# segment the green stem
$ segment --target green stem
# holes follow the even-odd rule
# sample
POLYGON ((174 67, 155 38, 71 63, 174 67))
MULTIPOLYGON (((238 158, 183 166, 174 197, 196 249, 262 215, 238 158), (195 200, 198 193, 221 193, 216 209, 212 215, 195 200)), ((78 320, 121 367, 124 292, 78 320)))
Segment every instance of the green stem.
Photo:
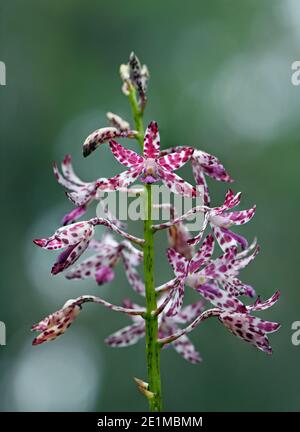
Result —
POLYGON ((155 394, 149 401, 150 407, 150 411, 161 411, 162 407, 160 368, 160 347, 158 343, 158 320, 157 316, 153 316, 152 312, 156 310, 157 306, 154 279, 154 234, 152 230, 152 197, 151 184, 146 184, 146 218, 144 224, 144 237, 145 241, 144 250, 144 272, 146 295, 146 308, 147 310, 145 318, 146 322, 146 350, 149 390, 155 394))
POLYGON ((137 139, 141 147, 142 150, 143 148, 144 129, 143 122, 143 116, 139 108, 138 101, 137 102, 136 92, 135 88, 131 85, 129 85, 129 98, 131 106, 136 129, 139 133, 137 139))
MULTIPOLYGON (((158 412, 162 410, 161 382, 160 371, 160 352, 161 348, 158 342, 158 320, 157 316, 153 316, 152 312, 157 309, 157 305, 154 278, 154 233, 152 229, 152 193, 150 184, 145 184, 145 208, 144 237, 145 243, 143 248, 144 256, 144 274, 146 297, 146 312, 144 317, 146 326, 146 357, 149 388, 148 390, 154 394, 149 400, 150 412, 158 412)), ((143 148, 144 129, 143 124, 143 114, 140 110, 137 101, 135 87, 129 86, 129 98, 136 128, 139 133, 137 138, 142 150, 143 148)))

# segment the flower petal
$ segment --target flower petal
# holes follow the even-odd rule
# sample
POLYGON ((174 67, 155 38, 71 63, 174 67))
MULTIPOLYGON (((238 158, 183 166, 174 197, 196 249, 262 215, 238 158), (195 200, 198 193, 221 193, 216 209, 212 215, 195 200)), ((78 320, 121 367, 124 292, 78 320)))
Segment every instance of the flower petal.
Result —
POLYGON ((259 311, 267 309, 273 306, 278 300, 281 294, 280 291, 276 291, 273 295, 272 297, 265 301, 261 301, 260 297, 258 297, 254 304, 246 307, 250 311, 259 311))
POLYGON ((125 148, 115 141, 110 139, 109 144, 112 152, 115 158, 122 164, 127 167, 135 167, 135 166, 143 163, 144 162, 144 158, 135 152, 125 148))
POLYGON ((172 171, 176 170, 180 168, 188 162, 192 155, 194 151, 195 150, 191 147, 185 147, 185 148, 179 151, 175 151, 159 158, 157 162, 161 166, 165 169, 169 171, 172 171))
POLYGON ((254 215, 256 211, 256 206, 253 206, 253 207, 247 210, 239 211, 235 211, 226 215, 229 219, 232 224, 237 225, 241 225, 245 224, 251 220, 254 215))
POLYGON ((206 300, 210 301, 213 305, 219 307, 217 308, 223 309, 234 312, 246 312, 246 308, 241 301, 234 296, 227 292, 221 289, 215 285, 206 283, 207 284, 202 284, 198 285, 196 289, 206 300))
POLYGON ((130 130, 130 124, 118 115, 108 111, 106 115, 109 122, 110 122, 112 126, 121 131, 126 131, 130 130))
POLYGON ((67 225, 73 223, 78 219, 85 214, 87 210, 86 205, 82 205, 71 210, 71 211, 64 215, 62 222, 63 225, 67 225))
POLYGON ((200 267, 204 265, 210 260, 213 253, 214 247, 214 240, 213 236, 210 234, 204 239, 203 243, 200 248, 193 257, 190 261, 188 269, 189 273, 193 273, 200 269, 200 267))
POLYGON ((172 248, 168 248, 167 253, 168 260, 172 267, 176 276, 181 277, 186 275, 187 273, 188 265, 189 261, 182 255, 174 249, 172 248))
POLYGON ((160 137, 157 123, 153 120, 148 126, 145 133, 144 140, 144 157, 147 158, 151 158, 155 159, 159 157, 160 151, 160 137))
POLYGON ((75 173, 72 164, 72 158, 70 154, 67 154, 64 158, 62 164, 62 172, 66 179, 75 184, 81 186, 85 185, 85 181, 84 183, 75 173))
POLYGON ((280 324, 263 321, 258 318, 246 314, 234 313, 230 313, 226 311, 219 315, 219 319, 233 334, 258 348, 259 349, 269 354, 273 353, 272 352, 272 348, 270 346, 269 341, 265 333, 274 331, 279 330, 280 324))
POLYGON ((51 237, 43 239, 34 240, 34 243, 43 248, 48 250, 52 250, 59 249, 69 246, 76 245, 82 240, 86 238, 91 238, 94 233, 94 228, 93 224, 89 221, 83 221, 81 222, 77 222, 58 229, 55 232, 51 237))
POLYGON ((127 138, 135 138, 139 132, 131 130, 121 131, 113 127, 105 127, 95 131, 87 137, 83 145, 83 156, 86 157, 92 153, 95 150, 103 143, 111 139, 120 137, 127 138))
POLYGON ((180 177, 174 173, 166 170, 161 167, 158 167, 158 170, 159 176, 163 183, 174 193, 183 195, 189 197, 194 198, 199 195, 196 188, 185 181, 180 177))
POLYGON ((137 265, 136 260, 136 259, 132 254, 132 253, 126 250, 122 250, 121 256, 123 261, 125 272, 128 280, 131 285, 135 291, 139 294, 144 295, 145 293, 145 287, 143 282, 135 267, 137 265))
POLYGON ((204 302, 205 301, 201 300, 193 304, 183 307, 174 318, 174 322, 183 324, 189 322, 193 320, 203 312, 204 308, 204 302))
POLYGON ((203 204, 207 206, 209 206, 210 202, 210 197, 208 187, 204 173, 201 166, 192 159, 192 168, 195 181, 198 187, 197 188, 200 194, 203 198, 203 204))
POLYGON ((229 174, 226 171, 224 167, 221 163, 218 158, 203 151, 199 150, 195 150, 193 154, 193 162, 201 167, 205 174, 216 180, 226 182, 231 182, 233 181, 229 174))
POLYGON ((79 258, 87 248, 91 237, 93 234, 92 231, 90 237, 87 237, 77 244, 75 245, 70 246, 64 251, 59 255, 51 270, 51 274, 55 275, 65 270, 78 260, 79 258))
POLYGON ((145 334, 145 326, 144 321, 140 323, 135 323, 124 328, 114 333, 106 338, 105 342, 112 347, 125 347, 130 346, 138 342, 145 334))
POLYGON ((173 342, 172 341, 172 345, 174 348, 184 359, 193 364, 196 364, 202 361, 202 359, 199 352, 196 350, 194 346, 190 340, 186 335, 182 335, 182 336, 173 342))
POLYGON ((139 177, 143 168, 142 165, 138 165, 134 167, 133 167, 128 170, 121 173, 109 179, 108 180, 109 186, 111 190, 117 190, 128 187, 130 185, 139 177))
POLYGON ((180 282, 176 288, 174 288, 170 294, 170 300, 166 306, 164 310, 165 315, 168 317, 173 317, 178 314, 182 306, 184 297, 184 282, 180 282))
POLYGON ((32 326, 32 330, 41 331, 41 333, 33 340, 32 344, 37 345, 41 344, 45 342, 53 340, 64 333, 77 317, 81 309, 80 305, 77 304, 76 300, 69 300, 63 307, 63 308, 57 311, 45 318, 40 322, 32 326))
POLYGON ((225 251, 234 246, 236 247, 240 245, 242 249, 246 249, 248 247, 248 243, 246 239, 242 236, 227 229, 222 227, 212 226, 212 229, 217 240, 222 250, 225 251))

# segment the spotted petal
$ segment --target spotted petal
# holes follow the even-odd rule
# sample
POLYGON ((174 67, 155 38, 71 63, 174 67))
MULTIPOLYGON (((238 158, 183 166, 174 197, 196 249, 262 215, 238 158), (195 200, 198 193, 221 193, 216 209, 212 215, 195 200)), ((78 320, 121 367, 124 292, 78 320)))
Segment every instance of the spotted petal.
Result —
POLYGON ((158 164, 168 171, 172 171, 176 170, 180 168, 188 162, 192 155, 194 150, 192 147, 186 147, 182 150, 178 151, 174 151, 174 152, 161 157, 158 160, 158 164))
POLYGON ((174 348, 184 359, 193 364, 196 364, 202 361, 202 359, 199 352, 196 350, 194 346, 190 340, 186 335, 182 335, 182 336, 173 342, 172 341, 172 345, 174 348))
POLYGON ((153 120, 148 126, 145 133, 144 140, 144 157, 147 158, 155 159, 159 157, 160 151, 160 137, 157 123, 153 120))
POLYGON ((145 287, 143 282, 136 268, 137 263, 136 259, 131 252, 127 251, 128 250, 123 250, 121 255, 123 262, 125 270, 126 275, 129 282, 135 291, 139 294, 144 295, 145 293, 145 287))
POLYGON ((205 299, 209 301, 215 306, 219 308, 234 312, 238 311, 239 312, 246 312, 246 308, 241 301, 231 294, 221 289, 215 285, 206 283, 199 285, 196 289, 205 299))
POLYGON ((247 306, 247 309, 250 311, 259 311, 267 309, 273 306, 278 300, 281 294, 280 291, 276 291, 273 295, 272 297, 265 301, 262 301, 259 296, 256 301, 253 305, 247 306))
POLYGON ((209 206, 210 202, 210 198, 209 191, 205 176, 201 166, 192 159, 192 167, 193 173, 197 187, 198 190, 200 194, 203 198, 203 204, 207 206, 209 206))
POLYGON ((214 239, 213 237, 210 233, 205 239, 199 250, 196 253, 190 261, 188 271, 191 273, 193 273, 200 269, 200 267, 204 265, 210 260, 213 253, 214 247, 214 239))
POLYGON ((102 144, 110 139, 122 137, 125 138, 135 138, 139 132, 131 130, 121 131, 116 128, 112 127, 105 127, 95 131, 87 137, 83 145, 83 154, 85 158, 89 155, 102 144))
POLYGON ((115 158, 122 164, 127 167, 133 167, 144 162, 144 158, 135 152, 125 148, 113 140, 110 140, 109 144, 112 152, 115 158))
POLYGON ((74 184, 81 186, 83 186, 85 184, 75 173, 72 164, 72 158, 70 154, 67 154, 64 158, 62 162, 62 171, 65 178, 74 184))
POLYGON ((204 306, 204 302, 203 300, 199 300, 199 301, 193 304, 191 304, 182 308, 174 318, 174 322, 182 324, 192 321, 203 312, 204 306))
POLYGON ((143 166, 142 165, 138 165, 136 166, 128 169, 128 170, 121 173, 109 179, 108 180, 110 187, 111 190, 117 190, 128 187, 130 185, 138 178, 141 173, 143 166))
POLYGON ((48 238, 38 239, 34 240, 34 243, 43 248, 48 250, 52 250, 59 249, 69 246, 76 245, 82 240, 86 238, 91 238, 94 233, 94 229, 93 224, 88 221, 84 221, 82 222, 78 222, 64 227, 58 228, 52 236, 48 238))
POLYGON ((212 226, 212 229, 219 244, 222 250, 225 251, 234 246, 236 247, 240 245, 242 249, 246 249, 248 247, 248 243, 245 237, 242 236, 228 229, 222 227, 212 226))
POLYGON ((167 255, 169 262, 171 265, 174 271, 175 275, 179 277, 183 277, 187 274, 188 264, 189 263, 187 259, 173 248, 169 248, 167 251, 167 255))
POLYGON ((44 342, 50 341, 55 339, 66 331, 68 327, 72 324, 78 315, 81 309, 80 305, 78 305, 76 300, 69 300, 63 307, 63 308, 57 311, 45 318, 37 324, 32 326, 32 330, 39 331, 41 332, 32 342, 33 345, 38 345, 44 342))
POLYGON ((199 150, 195 150, 193 154, 193 162, 201 167, 205 174, 216 180, 226 182, 231 182, 233 181, 229 174, 226 171, 224 167, 221 163, 218 158, 203 151, 199 150))
POLYGON ((185 181, 180 177, 174 173, 166 170, 161 167, 158 167, 158 170, 160 178, 165 185, 171 190, 171 192, 193 198, 197 196, 198 194, 196 188, 185 181))
POLYGON ((125 347, 130 346, 138 342, 145 334, 145 326, 144 322, 139 322, 128 326, 114 333, 105 339, 105 342, 112 347, 125 347))
POLYGON ((281 324, 261 320, 260 318, 254 317, 247 314, 235 313, 230 313, 226 311, 219 315, 219 319, 233 334, 258 348, 259 349, 269 354, 273 353, 271 348, 266 333, 274 332, 279 329, 280 325, 281 324))

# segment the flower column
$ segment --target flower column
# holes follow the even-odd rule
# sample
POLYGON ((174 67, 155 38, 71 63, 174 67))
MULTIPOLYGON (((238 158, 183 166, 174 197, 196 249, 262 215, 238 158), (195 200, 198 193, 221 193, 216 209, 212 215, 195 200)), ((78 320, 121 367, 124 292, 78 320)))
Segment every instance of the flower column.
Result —
MULTIPOLYGON (((154 412, 158 412, 162 410, 161 382, 160 371, 160 346, 158 343, 158 319, 154 312, 157 308, 157 304, 156 297, 154 279, 154 233, 152 227, 152 195, 151 184, 145 184, 145 209, 144 232, 144 237, 145 243, 143 248, 144 254, 144 273, 146 297, 146 313, 143 315, 146 323, 146 349, 147 367, 149 387, 148 397, 149 401, 150 411, 154 412)), ((143 119, 143 110, 139 108, 136 96, 136 91, 134 87, 130 85, 129 90, 129 98, 131 105, 136 128, 139 133, 137 138, 143 151, 143 140, 144 136, 143 119)))

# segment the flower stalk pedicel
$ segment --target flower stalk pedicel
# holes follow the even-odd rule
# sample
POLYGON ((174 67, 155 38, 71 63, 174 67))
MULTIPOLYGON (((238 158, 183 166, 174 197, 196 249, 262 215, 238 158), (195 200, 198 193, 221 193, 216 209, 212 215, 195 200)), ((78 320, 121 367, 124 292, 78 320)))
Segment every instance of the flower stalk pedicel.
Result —
POLYGON ((269 355, 272 351, 267 334, 278 330, 280 324, 252 316, 257 312, 270 308, 276 303, 280 295, 278 291, 268 300, 264 301, 258 297, 249 305, 243 304, 242 297, 252 298, 256 296, 254 288, 240 279, 239 273, 256 258, 259 248, 255 239, 250 246, 245 238, 230 229, 248 223, 255 214, 256 206, 246 210, 231 210, 240 204, 241 194, 228 190, 223 204, 212 208, 206 175, 218 181, 232 183, 232 179, 220 161, 214 156, 190 146, 176 146, 162 150, 160 146, 160 137, 157 123, 152 120, 144 131, 143 119, 146 106, 149 72, 146 66, 141 64, 136 55, 132 53, 127 64, 121 65, 120 73, 123 84, 122 91, 128 97, 133 117, 133 126, 117 114, 107 112, 108 127, 101 127, 89 135, 83 145, 83 156, 88 156, 103 145, 109 146, 113 156, 128 169, 110 178, 99 178, 91 182, 82 181, 75 173, 70 154, 64 158, 60 171, 55 163, 53 168, 56 179, 66 190, 66 195, 75 206, 63 218, 63 225, 50 237, 34 240, 35 244, 46 250, 65 249, 58 256, 51 270, 53 275, 64 272, 67 280, 92 278, 98 286, 113 281, 115 268, 119 263, 123 265, 126 277, 136 294, 141 297, 145 306, 139 306, 127 298, 119 307, 97 296, 84 295, 67 301, 62 308, 46 317, 31 329, 40 332, 33 341, 33 346, 56 339, 68 329, 82 310, 85 303, 98 304, 131 317, 133 323, 105 338, 105 342, 112 347, 124 347, 132 345, 144 337, 146 341, 146 357, 147 381, 134 377, 138 390, 148 400, 150 411, 157 412, 162 411, 162 391, 160 357, 165 346, 170 345, 186 360, 194 364, 200 363, 203 359, 187 335, 209 318, 216 318, 234 335, 269 355), (140 179, 144 187, 135 189, 144 200, 144 222, 143 239, 128 232, 125 224, 107 208, 102 199, 103 192, 130 192, 129 186, 140 179), (174 274, 173 278, 155 287, 154 242, 155 232, 167 229, 168 246, 166 255, 174 274), (170 192, 191 199, 201 196, 202 204, 193 207, 185 213, 178 215, 170 201, 156 204, 153 200, 153 187, 161 181, 170 192), (94 201, 99 202, 105 216, 79 221, 94 201), (195 186, 189 183, 173 172, 189 163, 195 180, 195 186), (187 221, 199 213, 203 214, 203 220, 196 229, 198 233, 194 238, 189 231, 187 221), (155 208, 169 208, 170 220, 157 224, 153 216, 155 208), (140 153, 121 145, 114 139, 127 138, 137 141, 140 153), (200 297, 196 303, 184 305, 185 289, 191 289, 200 297), (100 240, 95 238, 99 224, 106 229, 100 240), (94 255, 77 262, 86 250, 93 251, 94 255), (138 273, 143 261, 143 278, 138 273), (204 237, 205 231, 212 230, 204 237))

